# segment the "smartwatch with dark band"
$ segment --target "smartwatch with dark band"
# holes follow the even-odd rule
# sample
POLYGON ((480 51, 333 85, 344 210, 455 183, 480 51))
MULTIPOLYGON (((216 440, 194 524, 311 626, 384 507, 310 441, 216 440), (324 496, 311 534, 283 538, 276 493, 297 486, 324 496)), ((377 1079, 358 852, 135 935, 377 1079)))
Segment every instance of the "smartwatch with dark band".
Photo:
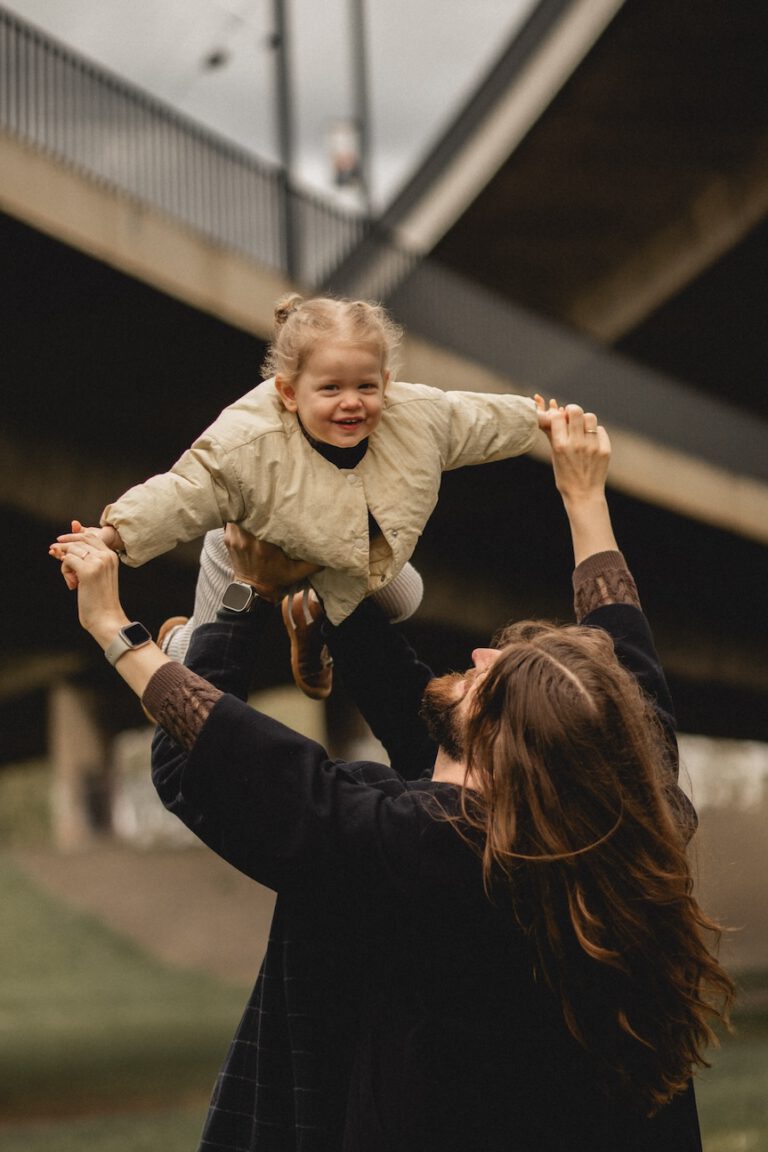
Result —
POLYGON ((142 623, 132 622, 120 629, 118 633, 105 650, 104 655, 113 667, 126 652, 142 647, 150 642, 152 638, 150 633, 142 623))
POLYGON ((235 580, 228 585, 222 597, 221 607, 237 613, 244 613, 252 610, 256 603, 263 600, 268 603, 265 598, 260 596, 252 586, 244 582, 235 580))

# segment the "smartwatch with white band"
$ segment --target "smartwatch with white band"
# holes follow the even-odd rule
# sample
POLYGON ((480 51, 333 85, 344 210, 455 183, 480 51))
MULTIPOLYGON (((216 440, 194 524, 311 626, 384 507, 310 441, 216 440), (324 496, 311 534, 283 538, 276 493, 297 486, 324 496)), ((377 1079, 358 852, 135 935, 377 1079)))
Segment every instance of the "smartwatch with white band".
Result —
POLYGON ((113 666, 127 652, 142 647, 151 642, 151 635, 144 625, 138 622, 132 622, 120 629, 118 633, 105 650, 104 654, 108 662, 113 666))
POLYGON ((264 600, 251 585, 241 581, 235 580, 228 585, 222 597, 221 607, 237 613, 244 613, 252 610, 258 601, 264 600))

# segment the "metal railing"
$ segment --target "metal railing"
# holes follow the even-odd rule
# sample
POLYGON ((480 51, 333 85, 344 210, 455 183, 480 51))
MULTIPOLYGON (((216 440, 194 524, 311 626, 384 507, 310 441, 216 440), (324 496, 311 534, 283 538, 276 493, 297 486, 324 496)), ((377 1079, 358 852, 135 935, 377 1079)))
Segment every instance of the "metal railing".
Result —
POLYGON ((316 196, 289 188, 282 169, 221 138, 133 86, 102 69, 0 8, 0 128, 91 178, 155 208, 217 242, 311 286, 322 282, 361 240, 367 221, 316 196), (285 231, 289 221, 295 229, 290 241, 285 231), (290 247, 295 255, 289 268, 287 256, 290 247))
POLYGON ((396 245, 385 229, 310 194, 289 188, 283 170, 229 143, 28 26, 0 7, 0 128, 119 192, 149 204, 220 244, 281 272, 312 289, 385 300, 396 317, 410 330, 502 374, 527 390, 537 389, 594 406, 604 418, 748 475, 768 479, 764 423, 621 357, 542 318, 536 317, 432 261, 396 245), (693 429, 687 415, 694 400, 699 419, 693 429))

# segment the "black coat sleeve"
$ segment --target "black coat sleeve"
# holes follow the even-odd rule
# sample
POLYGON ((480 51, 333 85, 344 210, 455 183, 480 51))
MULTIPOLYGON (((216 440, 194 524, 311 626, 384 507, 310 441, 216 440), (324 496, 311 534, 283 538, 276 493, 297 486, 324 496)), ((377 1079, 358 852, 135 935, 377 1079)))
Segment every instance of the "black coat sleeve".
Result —
POLYGON ((679 758, 676 734, 676 719, 671 695, 655 645, 649 623, 641 610, 629 604, 603 605, 587 615, 582 622, 586 626, 601 627, 611 635, 618 660, 635 677, 654 708, 666 737, 670 778, 669 800, 687 837, 691 837, 699 823, 693 805, 677 784, 679 776, 679 758))
POLYGON ((673 738, 676 730, 676 720, 671 695, 655 645, 649 623, 641 610, 629 604, 612 604, 599 607, 585 617, 582 623, 588 626, 601 627, 611 635, 617 657, 622 665, 637 679, 646 696, 651 700, 668 735, 673 738))
POLYGON ((373 899, 382 886, 390 889, 415 868, 420 819, 419 805, 392 768, 371 765, 379 785, 366 784, 364 766, 349 766, 330 759, 322 746, 252 708, 240 698, 247 692, 251 663, 258 658, 258 620, 213 623, 197 629, 185 661, 192 670, 226 692, 214 706, 188 753, 159 728, 155 733, 152 756, 152 779, 163 803, 207 845, 243 873, 279 892, 295 885, 325 886, 328 891, 356 890, 373 899))

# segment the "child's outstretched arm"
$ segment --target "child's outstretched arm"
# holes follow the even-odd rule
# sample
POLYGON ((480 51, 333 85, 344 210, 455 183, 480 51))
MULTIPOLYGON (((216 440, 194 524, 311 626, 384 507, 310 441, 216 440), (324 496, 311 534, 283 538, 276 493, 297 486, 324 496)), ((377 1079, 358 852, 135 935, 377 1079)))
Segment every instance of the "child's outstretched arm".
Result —
POLYGON ((70 532, 57 536, 57 542, 75 542, 83 536, 101 539, 112 550, 118 552, 123 551, 123 543, 117 530, 111 525, 84 527, 80 521, 72 520, 70 532))

